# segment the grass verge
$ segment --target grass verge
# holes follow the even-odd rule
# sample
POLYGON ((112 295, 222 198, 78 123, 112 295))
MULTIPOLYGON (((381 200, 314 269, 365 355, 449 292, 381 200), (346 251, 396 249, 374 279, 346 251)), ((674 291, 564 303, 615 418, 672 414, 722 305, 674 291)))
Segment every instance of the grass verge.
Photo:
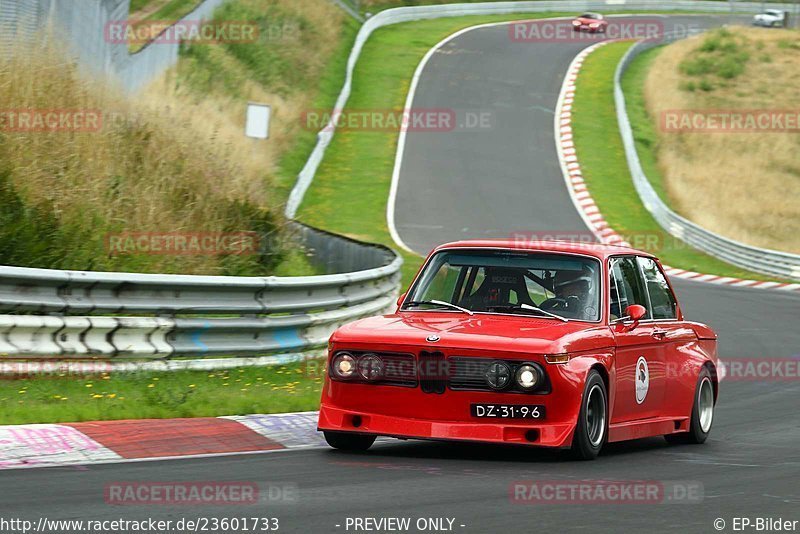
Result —
MULTIPOLYGON (((587 186, 604 217, 616 231, 624 235, 664 236, 664 232, 642 204, 631 179, 618 129, 613 94, 613 77, 616 66, 632 42, 618 42, 604 46, 588 56, 578 77, 576 94, 572 109, 573 133, 576 150, 587 186)), ((768 280, 772 278, 732 266, 696 250, 681 242, 668 237, 654 240, 654 246, 647 246, 647 239, 639 246, 655 254, 672 267, 723 276, 761 280, 768 280)), ((652 62, 654 51, 631 69, 626 84, 636 83, 637 75, 640 80, 648 60, 652 62)), ((645 171, 649 171, 656 162, 645 159, 645 171)), ((641 146, 649 146, 646 135, 637 140, 641 146)), ((640 124, 644 120, 638 111, 634 115, 640 124)), ((636 106, 635 98, 630 105, 636 106)))
POLYGON ((324 360, 308 360, 304 362, 272 367, 252 367, 220 371, 186 371, 151 373, 142 372, 105 374, 79 377, 62 375, 44 376, 28 379, 0 380, 0 402, 4 406, 0 418, 0 424, 18 424, 156 418, 175 418, 230 415, 256 413, 278 413, 313 410, 319 406, 324 360))
POLYGON ((664 199, 678 213, 701 226, 728 238, 762 248, 800 254, 800 221, 796 201, 800 194, 800 137, 789 125, 800 106, 800 33, 789 30, 740 27, 734 30, 722 28, 665 46, 648 66, 644 79, 629 89, 635 94, 643 93, 637 104, 644 107, 655 129, 650 151, 657 160, 662 179, 664 199))
POLYGON ((659 196, 665 202, 669 201, 665 190, 663 177, 658 166, 655 152, 658 141, 655 122, 647 111, 643 89, 645 81, 651 65, 663 49, 663 45, 646 51, 638 56, 629 66, 622 79, 622 86, 626 99, 627 110, 634 135, 635 145, 644 171, 659 196))

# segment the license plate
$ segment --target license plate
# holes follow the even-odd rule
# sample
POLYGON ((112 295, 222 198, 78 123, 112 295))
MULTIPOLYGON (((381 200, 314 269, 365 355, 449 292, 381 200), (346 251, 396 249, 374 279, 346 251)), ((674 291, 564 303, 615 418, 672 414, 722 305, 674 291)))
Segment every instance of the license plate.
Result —
POLYGON ((545 406, 541 405, 517 405, 495 404, 472 404, 470 409, 472 417, 485 418, 527 419, 543 419, 545 416, 545 406))

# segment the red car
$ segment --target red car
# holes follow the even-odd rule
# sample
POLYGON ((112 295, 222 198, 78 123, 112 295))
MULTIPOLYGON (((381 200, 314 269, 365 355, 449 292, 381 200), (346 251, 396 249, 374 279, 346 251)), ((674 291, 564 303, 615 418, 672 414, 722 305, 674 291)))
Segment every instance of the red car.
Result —
POLYGON ((707 325, 685 321, 662 267, 653 255, 624 247, 561 242, 465 241, 440 246, 430 254, 395 313, 361 320, 340 327, 329 339, 328 371, 323 388, 318 426, 332 447, 349 450, 367 450, 378 436, 518 444, 571 449, 579 459, 594 459, 605 443, 662 435, 673 441, 704 442, 710 432, 718 390, 716 335, 707 325))
POLYGON ((609 23, 603 16, 602 14, 589 12, 591 13, 585 13, 574 19, 572 23, 574 31, 585 31, 593 33, 605 33, 609 23))

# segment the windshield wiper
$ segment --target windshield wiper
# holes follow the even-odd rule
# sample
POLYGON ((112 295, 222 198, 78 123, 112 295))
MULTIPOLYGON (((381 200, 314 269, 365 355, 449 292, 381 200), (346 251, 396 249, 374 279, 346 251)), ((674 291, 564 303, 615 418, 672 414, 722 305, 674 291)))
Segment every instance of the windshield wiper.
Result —
POLYGON ((470 315, 474 315, 474 312, 470 310, 454 304, 443 301, 437 300, 431 300, 427 301, 411 301, 405 303, 404 307, 426 305, 432 305, 436 306, 449 308, 461 311, 470 315))
POLYGON ((558 319, 564 322, 569 322, 569 319, 564 317, 542 309, 538 307, 529 305, 522 303, 524 304, 510 305, 504 305, 490 306, 486 309, 490 311, 510 311, 525 310, 537 312, 550 317, 558 319))

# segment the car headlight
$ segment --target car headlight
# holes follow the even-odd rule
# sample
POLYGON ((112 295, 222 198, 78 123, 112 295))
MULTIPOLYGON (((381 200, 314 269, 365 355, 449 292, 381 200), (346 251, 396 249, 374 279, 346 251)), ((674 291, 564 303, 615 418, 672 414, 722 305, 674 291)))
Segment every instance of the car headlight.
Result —
POLYGON ((350 353, 342 352, 335 356, 332 363, 332 371, 338 378, 347 379, 351 378, 354 374, 356 369, 356 365, 355 358, 350 353))
POLYGON ((577 20, 575 20, 571 23, 575 26, 577 26, 581 25, 581 22, 577 20))
POLYGON ((590 24, 591 29, 592 28, 596 28, 599 27, 599 24, 597 23, 594 23, 590 24))
POLYGON ((384 369, 383 362, 380 357, 374 354, 367 354, 359 358, 358 363, 358 371, 361 376, 362 377, 367 380, 372 381, 378 380, 383 377, 383 371, 384 369))
POLYGON ((489 386, 496 390, 504 389, 509 383, 511 379, 511 369, 506 363, 498 361, 490 364, 486 370, 484 376, 489 386))
POLYGON ((539 369, 535 366, 530 364, 523 364, 516 370, 515 379, 519 387, 525 390, 530 390, 534 388, 539 384, 541 376, 539 369))

